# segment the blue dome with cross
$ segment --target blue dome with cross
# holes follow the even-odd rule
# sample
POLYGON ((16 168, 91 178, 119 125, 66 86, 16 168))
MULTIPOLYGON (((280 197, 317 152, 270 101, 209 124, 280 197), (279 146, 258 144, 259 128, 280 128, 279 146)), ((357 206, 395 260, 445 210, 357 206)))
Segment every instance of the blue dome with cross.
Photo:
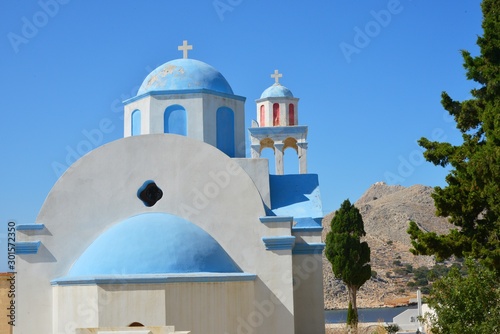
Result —
POLYGON ((113 226, 97 238, 83 253, 73 265, 69 272, 67 277, 82 277, 108 275, 172 274, 187 273, 242 273, 240 269, 215 239, 198 226, 180 217, 165 213, 144 213, 127 219, 113 226))
POLYGON ((184 59, 178 59, 170 61, 160 66, 151 72, 145 79, 139 89, 137 95, 141 95, 149 92, 158 91, 187 90, 196 90, 205 89, 221 93, 233 95, 233 91, 229 84, 222 74, 213 67, 201 61, 186 58, 184 59))
POLYGON ((260 99, 264 98, 281 97, 293 97, 293 95, 291 91, 286 87, 278 83, 273 85, 268 88, 262 93, 260 99))
POLYGON ((291 91, 287 88, 279 83, 279 79, 284 75, 278 72, 278 70, 275 70, 271 77, 275 79, 275 83, 264 91, 261 95, 261 99, 265 98, 282 97, 292 97, 293 99, 293 95, 291 91))

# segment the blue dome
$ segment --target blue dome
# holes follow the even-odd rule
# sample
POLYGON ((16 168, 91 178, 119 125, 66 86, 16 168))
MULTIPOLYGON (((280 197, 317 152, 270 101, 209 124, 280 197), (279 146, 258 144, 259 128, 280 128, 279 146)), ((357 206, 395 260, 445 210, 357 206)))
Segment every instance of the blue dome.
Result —
POLYGON ((293 97, 293 95, 291 91, 287 88, 278 83, 273 85, 268 88, 262 93, 260 98, 281 97, 293 97))
POLYGON ((137 95, 141 95, 145 93, 153 91, 180 90, 206 89, 222 93, 233 94, 232 89, 221 73, 211 66, 203 62, 192 59, 178 59, 167 62, 154 70, 146 77, 138 91, 137 95))
POLYGON ((179 217, 163 213, 146 213, 129 218, 124 221, 113 226, 102 234, 90 245, 73 265, 69 272, 68 277, 111 275, 185 273, 238 273, 242 272, 216 240, 199 227, 179 217))

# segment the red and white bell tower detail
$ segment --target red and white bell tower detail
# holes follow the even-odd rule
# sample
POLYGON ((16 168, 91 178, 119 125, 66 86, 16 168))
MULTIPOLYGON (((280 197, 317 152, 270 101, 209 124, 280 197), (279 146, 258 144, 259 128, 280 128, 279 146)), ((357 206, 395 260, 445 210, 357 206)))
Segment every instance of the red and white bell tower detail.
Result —
POLYGON ((257 101, 257 120, 260 127, 279 126, 294 126, 298 124, 297 109, 299 98, 294 98, 290 90, 280 84, 279 80, 283 75, 277 70, 270 76, 275 79, 275 84, 267 89, 257 101))
POLYGON ((275 79, 275 83, 264 91, 259 99, 256 100, 257 110, 257 121, 252 122, 252 126, 249 130, 251 139, 251 152, 252 158, 260 158, 261 151, 267 147, 273 148, 275 155, 275 160, 276 174, 280 175, 284 174, 283 155, 286 149, 290 147, 294 149, 298 155, 299 159, 299 174, 307 173, 307 133, 308 127, 298 125, 298 103, 299 99, 294 97, 291 91, 287 88, 279 83, 279 79, 284 75, 275 70, 271 77, 275 79))

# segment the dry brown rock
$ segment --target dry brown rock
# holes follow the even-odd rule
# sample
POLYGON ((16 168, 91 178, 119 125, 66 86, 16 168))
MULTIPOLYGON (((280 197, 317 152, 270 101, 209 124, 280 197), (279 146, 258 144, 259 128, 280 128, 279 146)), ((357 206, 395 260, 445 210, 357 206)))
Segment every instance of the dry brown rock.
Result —
MULTIPOLYGON (((371 262, 372 270, 376 271, 377 275, 365 283, 361 288, 358 295, 358 307, 370 307, 393 306, 407 303, 416 292, 406 286, 410 278, 399 276, 393 273, 394 266, 393 262, 397 260, 410 264, 415 268, 423 266, 432 267, 435 263, 434 258, 427 256, 415 256, 409 252, 411 246, 410 239, 406 231, 410 220, 415 221, 422 229, 439 233, 446 233, 452 226, 444 217, 436 217, 434 202, 431 196, 433 189, 427 186, 415 185, 410 187, 396 186, 390 186, 382 182, 377 182, 368 189, 355 203, 363 218, 366 234, 366 238, 371 250, 371 262)), ((323 261, 325 309, 347 308, 347 290, 341 281, 335 279, 329 261, 323 255, 323 261)), ((334 211, 323 218, 323 241, 330 230, 330 224, 334 211)))

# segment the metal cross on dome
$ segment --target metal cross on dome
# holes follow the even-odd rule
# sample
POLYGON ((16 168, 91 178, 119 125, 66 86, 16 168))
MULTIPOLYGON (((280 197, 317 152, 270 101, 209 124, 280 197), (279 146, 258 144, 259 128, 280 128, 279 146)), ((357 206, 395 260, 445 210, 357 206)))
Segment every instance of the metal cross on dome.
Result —
POLYGON ((279 84, 279 78, 280 78, 284 75, 280 73, 279 74, 278 70, 275 70, 273 75, 272 73, 271 76, 271 77, 275 79, 275 84, 279 84))
POLYGON ((188 50, 192 50, 193 48, 193 46, 188 44, 187 40, 183 40, 183 45, 179 46, 178 45, 178 50, 181 51, 183 51, 183 58, 186 59, 188 58, 188 50))

